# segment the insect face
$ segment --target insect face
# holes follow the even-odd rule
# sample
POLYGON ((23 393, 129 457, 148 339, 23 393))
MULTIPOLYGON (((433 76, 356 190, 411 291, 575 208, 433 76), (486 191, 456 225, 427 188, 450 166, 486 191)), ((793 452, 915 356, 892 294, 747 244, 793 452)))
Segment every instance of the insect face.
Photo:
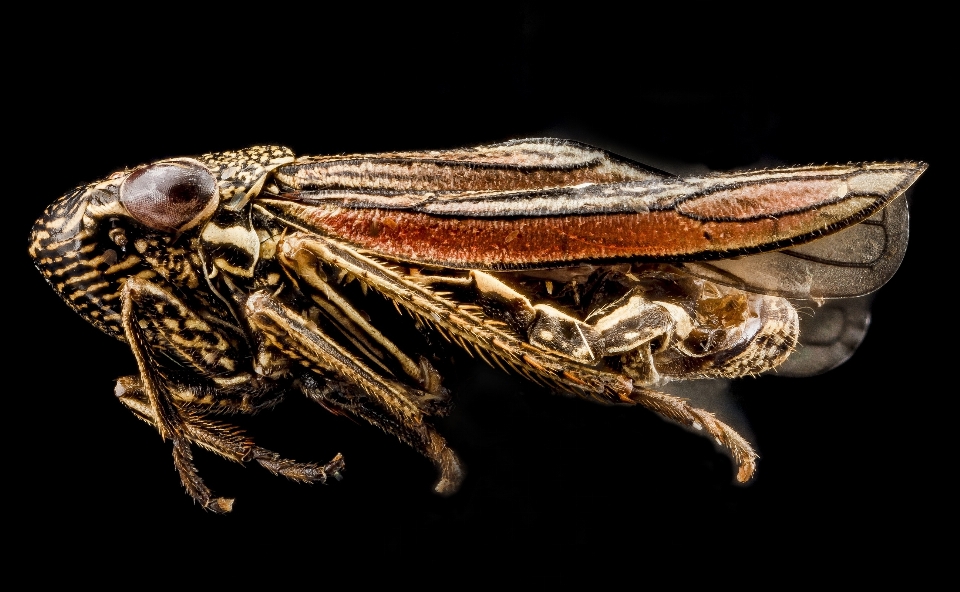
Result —
POLYGON ((67 304, 100 329, 115 336, 123 335, 120 325, 120 293, 124 281, 131 275, 152 273, 151 269, 136 252, 135 244, 147 241, 158 244, 162 238, 154 233, 144 234, 120 203, 119 196, 120 179, 114 178, 100 183, 79 187, 51 204, 32 229, 29 250, 42 274, 67 304))

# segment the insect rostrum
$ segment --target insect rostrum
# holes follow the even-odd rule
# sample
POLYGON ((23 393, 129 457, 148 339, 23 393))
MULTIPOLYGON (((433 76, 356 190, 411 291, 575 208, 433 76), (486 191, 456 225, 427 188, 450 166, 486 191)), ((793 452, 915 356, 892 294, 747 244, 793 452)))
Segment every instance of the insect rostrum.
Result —
MULTIPOLYGON (((757 456, 748 442, 718 418, 658 389, 668 381, 752 375, 779 367, 798 346, 798 315, 790 299, 848 298, 876 290, 897 270, 907 239, 906 202, 898 198, 927 167, 921 163, 814 166, 679 178, 583 144, 556 139, 531 139, 458 150, 308 157, 274 146, 167 160, 115 173, 104 180, 79 187, 51 204, 31 231, 30 253, 44 277, 69 305, 100 329, 129 344, 140 372, 117 380, 118 399, 173 444, 174 463, 190 495, 211 511, 230 511, 232 500, 213 496, 191 463, 196 445, 236 462, 254 462, 296 481, 317 482, 340 477, 341 455, 324 464, 286 460, 215 416, 230 413, 254 413, 297 391, 333 410, 364 419, 417 449, 438 467, 437 492, 455 492, 462 479, 461 463, 428 419, 446 410, 450 397, 426 352, 404 351, 364 313, 363 298, 347 287, 352 282, 383 296, 404 316, 494 365, 560 391, 603 403, 639 404, 677 422, 703 430, 728 449, 739 466, 738 480, 750 480, 757 456)), ((842 362, 848 351, 801 369, 808 374, 842 362)))

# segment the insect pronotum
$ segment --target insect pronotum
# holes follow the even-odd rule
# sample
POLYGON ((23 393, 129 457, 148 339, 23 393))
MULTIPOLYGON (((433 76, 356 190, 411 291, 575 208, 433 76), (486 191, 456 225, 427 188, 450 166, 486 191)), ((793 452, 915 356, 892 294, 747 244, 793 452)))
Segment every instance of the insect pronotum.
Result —
POLYGON ((276 145, 172 159, 128 169, 71 191, 50 205, 31 231, 30 252, 41 272, 66 303, 99 329, 129 344, 139 373, 118 379, 115 394, 126 407, 172 443, 174 463, 190 496, 212 511, 229 512, 233 500, 214 496, 193 467, 192 450, 196 445, 238 462, 255 461, 274 473, 307 483, 339 478, 345 462, 339 454, 324 465, 290 460, 258 446, 240 430, 212 417, 222 413, 255 413, 295 390, 333 410, 361 418, 400 438, 432 461, 440 473, 437 492, 453 493, 464 478, 459 460, 427 418, 445 412, 450 398, 426 351, 410 351, 366 313, 363 293, 377 292, 409 320, 498 367, 563 392, 603 403, 639 404, 671 420, 703 430, 729 451, 744 482, 754 474, 757 455, 747 441, 717 417, 659 389, 669 381, 739 377, 783 367, 795 374, 817 373, 847 358, 858 342, 804 347, 793 299, 822 301, 868 294, 887 281, 901 263, 907 240, 906 190, 927 167, 915 162, 795 167, 680 178, 575 141, 528 139, 458 150, 304 157, 276 145))

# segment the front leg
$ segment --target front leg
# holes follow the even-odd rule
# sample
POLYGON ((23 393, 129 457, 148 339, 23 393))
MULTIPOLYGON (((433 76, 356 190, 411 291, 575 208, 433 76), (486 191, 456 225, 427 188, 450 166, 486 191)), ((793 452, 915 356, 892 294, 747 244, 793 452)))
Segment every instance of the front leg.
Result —
POLYGON ((271 402, 256 376, 241 369, 245 360, 242 333, 231 334, 225 327, 214 327, 190 309, 184 301, 157 284, 138 278, 130 278, 123 289, 121 318, 124 334, 138 365, 139 375, 118 380, 116 393, 121 402, 141 419, 154 426, 164 439, 172 441, 174 463, 189 494, 206 509, 219 513, 230 512, 234 500, 214 496, 197 472, 192 460, 192 446, 197 445, 235 462, 255 461, 274 473, 302 482, 325 482, 329 474, 338 478, 344 462, 339 455, 324 466, 283 459, 274 452, 258 447, 235 427, 207 419, 201 410, 206 409, 236 412, 251 412, 271 402))
POLYGON ((230 512, 233 499, 214 497, 193 466, 189 432, 186 422, 174 400, 174 393, 184 390, 163 369, 154 352, 159 348, 168 350, 185 362, 208 363, 214 360, 228 367, 234 365, 233 361, 225 357, 231 349, 222 336, 207 323, 191 312, 185 304, 169 292, 148 281, 134 277, 127 280, 122 292, 122 307, 121 320, 126 340, 130 346, 139 370, 139 384, 148 405, 150 419, 163 439, 172 441, 174 462, 182 482, 190 495, 206 509, 219 513, 230 512))
MULTIPOLYGON (((275 452, 256 445, 252 438, 236 427, 222 422, 211 420, 195 413, 181 411, 185 418, 182 427, 191 442, 228 460, 239 463, 256 462, 275 475, 281 475, 293 481, 308 483, 326 483, 328 476, 340 480, 344 464, 343 456, 338 454, 326 464, 306 463, 284 458, 275 452)), ((157 419, 140 380, 131 376, 118 379, 114 394, 136 417, 157 428, 157 419)), ((228 512, 233 500, 219 498, 218 508, 228 512)))

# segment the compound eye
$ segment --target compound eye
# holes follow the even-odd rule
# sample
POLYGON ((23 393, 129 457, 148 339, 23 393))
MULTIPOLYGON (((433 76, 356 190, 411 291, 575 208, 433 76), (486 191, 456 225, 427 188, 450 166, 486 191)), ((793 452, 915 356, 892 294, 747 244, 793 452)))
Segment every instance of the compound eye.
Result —
POLYGON ((119 190, 121 202, 133 218, 150 228, 171 233, 180 233, 208 219, 217 208, 219 195, 215 178, 200 162, 185 157, 152 164, 136 170, 121 183, 119 190))

